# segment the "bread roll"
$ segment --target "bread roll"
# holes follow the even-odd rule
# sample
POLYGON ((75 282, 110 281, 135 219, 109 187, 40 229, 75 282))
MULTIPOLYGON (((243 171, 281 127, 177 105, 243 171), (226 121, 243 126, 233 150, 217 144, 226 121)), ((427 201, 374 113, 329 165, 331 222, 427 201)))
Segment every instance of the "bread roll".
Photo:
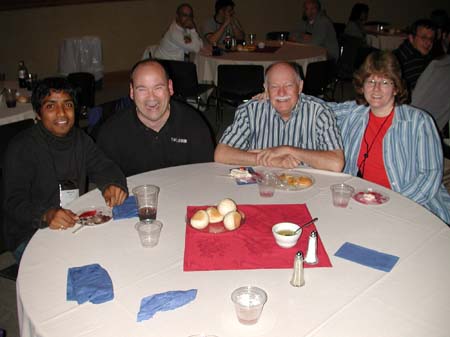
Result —
POLYGON ((199 210, 191 217, 190 222, 191 226, 194 228, 199 229, 203 229, 207 227, 209 223, 209 217, 206 211, 204 210, 199 210))
POLYGON ((16 100, 18 101, 16 102, 22 103, 26 103, 28 102, 28 98, 25 96, 21 96, 23 95, 19 96, 18 96, 16 100))
POLYGON ((242 217, 240 213, 236 211, 232 211, 225 215, 223 220, 224 224, 224 227, 228 230, 234 230, 240 227, 242 217))
POLYGON ((308 177, 302 176, 298 178, 298 185, 302 187, 308 187, 312 185, 312 180, 308 177))
POLYGON ((237 207, 235 202, 231 199, 228 198, 221 200, 218 205, 217 208, 220 214, 224 216, 229 213, 232 212, 236 211, 237 207))
POLYGON ((216 207, 208 207, 206 210, 207 213, 209 217, 209 222, 212 223, 217 223, 223 221, 223 215, 218 211, 216 207))

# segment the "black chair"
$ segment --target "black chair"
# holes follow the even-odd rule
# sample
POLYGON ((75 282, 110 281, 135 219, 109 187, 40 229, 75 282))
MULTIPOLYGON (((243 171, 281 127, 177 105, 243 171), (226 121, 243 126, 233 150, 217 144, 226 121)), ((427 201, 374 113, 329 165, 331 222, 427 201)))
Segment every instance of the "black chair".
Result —
POLYGON ((86 118, 88 109, 93 107, 95 104, 95 77, 91 73, 81 72, 72 73, 67 76, 69 82, 76 88, 77 94, 78 107, 76 111, 76 125, 79 125, 79 121, 86 118))
POLYGON ((273 32, 268 32, 266 35, 266 40, 280 40, 281 34, 285 35, 284 36, 284 40, 288 40, 290 33, 291 32, 285 31, 271 31, 273 32))
POLYGON ((355 63, 354 66, 355 70, 359 69, 359 67, 363 64, 366 59, 368 55, 375 51, 379 51, 379 49, 369 46, 360 46, 362 47, 358 48, 355 59, 355 63))
MULTIPOLYGON (((17 122, 0 126, 0 201, 0 205, 3 205, 3 189, 1 186, 3 186, 3 169, 4 157, 9 141, 15 136, 22 131, 34 125, 34 120, 31 119, 28 119, 17 122)), ((4 240, 3 221, 3 217, 4 216, 0 215, 0 253, 6 250, 4 240)))
MULTIPOLYGON (((173 83, 174 97, 184 101, 191 99, 195 100, 197 104, 197 109, 203 103, 200 96, 209 90, 214 88, 214 85, 210 84, 199 84, 198 82, 196 64, 189 62, 170 60, 157 60, 163 65, 167 72, 173 83)), ((206 99, 205 105, 208 106, 208 99, 206 99)))
POLYGON ((336 36, 338 40, 343 36, 345 30, 346 24, 344 23, 333 23, 334 28, 336 33, 336 36))
POLYGON ((241 104, 250 99, 255 95, 262 92, 264 89, 264 68, 260 65, 218 65, 218 79, 216 93, 217 102, 216 103, 216 123, 222 123, 223 119, 223 111, 222 102, 236 107, 241 104))
POLYGON ((324 99, 328 99, 326 92, 333 78, 334 61, 330 60, 326 60, 307 64, 309 65, 307 67, 306 76, 304 82, 303 91, 305 94, 320 97, 324 99))

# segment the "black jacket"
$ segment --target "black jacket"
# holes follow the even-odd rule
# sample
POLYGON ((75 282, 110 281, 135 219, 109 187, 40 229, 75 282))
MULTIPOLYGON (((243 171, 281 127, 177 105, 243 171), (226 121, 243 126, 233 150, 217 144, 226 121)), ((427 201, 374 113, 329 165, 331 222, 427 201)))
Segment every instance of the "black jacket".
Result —
POLYGON ((62 166, 70 167, 70 171, 75 173, 81 195, 86 192, 87 176, 102 192, 110 185, 116 185, 127 191, 125 177, 117 166, 101 152, 89 137, 80 129, 74 128, 64 137, 53 136, 40 122, 31 128, 21 133, 10 142, 5 156, 3 173, 4 183, 4 231, 6 244, 9 249, 13 250, 20 244, 29 240, 37 229, 47 226, 41 220, 45 212, 52 208, 58 208, 60 204, 59 187, 56 171, 62 166), (56 151, 60 153, 73 152, 73 161, 63 163, 55 161, 52 154, 56 151))

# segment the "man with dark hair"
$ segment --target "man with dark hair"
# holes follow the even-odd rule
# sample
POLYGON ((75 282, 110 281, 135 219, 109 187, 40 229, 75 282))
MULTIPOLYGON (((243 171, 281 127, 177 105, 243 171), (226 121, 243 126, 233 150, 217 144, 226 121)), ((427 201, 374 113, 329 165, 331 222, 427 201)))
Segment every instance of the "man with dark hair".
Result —
POLYGON ((302 94, 303 82, 300 77, 298 67, 291 63, 280 62, 270 65, 266 71, 265 84, 265 95, 269 100, 259 100, 253 99, 238 107, 233 124, 226 129, 215 151, 215 160, 226 164, 245 165, 256 165, 286 168, 293 168, 305 164, 314 168, 340 172, 344 164, 344 160, 341 137, 332 111, 313 97, 302 94))
POLYGON ((432 49, 436 31, 436 27, 432 21, 427 19, 422 19, 413 23, 408 37, 394 52, 401 66, 402 71, 402 75, 407 84, 410 93, 414 88, 419 77, 431 61, 432 59, 431 51, 432 49))
POLYGON ((236 18, 234 10, 235 5, 232 0, 217 0, 215 6, 215 15, 204 23, 203 30, 204 37, 212 46, 224 42, 224 38, 228 35, 237 40, 245 40, 245 33, 238 19, 236 18))
POLYGON ((326 49, 329 59, 337 60, 338 56, 339 50, 336 34, 333 24, 329 17, 321 9, 321 5, 319 0, 305 0, 303 5, 304 13, 298 29, 293 31, 291 35, 291 40, 309 44, 317 45, 326 49))
POLYGON ((130 77, 130 97, 135 102, 135 107, 117 113, 105 122, 99 132, 98 145, 113 160, 117 163, 126 176, 167 167, 213 161, 213 142, 209 128, 200 113, 187 104, 170 98, 173 94, 173 85, 161 64, 153 60, 145 60, 137 63, 132 69, 130 77))
POLYGON ((6 152, 3 171, 4 175, 4 195, 5 237, 8 248, 15 252, 18 262, 27 243, 37 229, 47 227, 54 229, 66 229, 74 226, 79 217, 67 208, 68 204, 86 191, 87 178, 100 189, 107 205, 111 207, 123 203, 127 195, 126 180, 119 168, 101 152, 89 137, 80 129, 74 128, 76 101, 75 90, 65 78, 46 78, 38 83, 32 94, 32 105, 38 116, 38 123, 31 128, 21 133, 11 141, 6 152))
POLYGON ((153 57, 159 59, 163 59, 183 61, 192 52, 197 53, 203 46, 203 42, 198 33, 194 19, 194 13, 192 8, 188 3, 183 3, 177 7, 176 13, 176 17, 164 35, 157 49, 155 49, 153 57))

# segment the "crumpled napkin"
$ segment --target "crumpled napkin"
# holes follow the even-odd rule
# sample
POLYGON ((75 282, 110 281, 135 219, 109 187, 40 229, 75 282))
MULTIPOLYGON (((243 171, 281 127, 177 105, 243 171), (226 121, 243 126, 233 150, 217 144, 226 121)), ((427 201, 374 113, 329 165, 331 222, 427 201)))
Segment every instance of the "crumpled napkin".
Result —
POLYGON ((140 309, 137 316, 137 322, 143 321, 153 317, 156 312, 161 311, 167 311, 172 310, 185 305, 195 299, 197 294, 197 289, 192 289, 185 291, 170 291, 162 293, 156 294, 146 297, 144 297, 141 301, 140 309))
POLYGON ((138 216, 138 212, 136 200, 134 194, 126 199, 122 205, 114 206, 112 211, 113 217, 116 220, 129 218, 136 217, 138 216))
POLYGON ((369 267, 383 271, 388 272, 393 268, 399 259, 399 257, 392 255, 384 253, 347 242, 341 246, 335 254, 337 256, 369 267))
POLYGON ((67 284, 67 301, 75 300, 79 304, 89 301, 95 304, 100 304, 112 300, 114 296, 112 281, 107 271, 98 264, 89 265, 78 267, 73 267, 68 269, 67 284))

